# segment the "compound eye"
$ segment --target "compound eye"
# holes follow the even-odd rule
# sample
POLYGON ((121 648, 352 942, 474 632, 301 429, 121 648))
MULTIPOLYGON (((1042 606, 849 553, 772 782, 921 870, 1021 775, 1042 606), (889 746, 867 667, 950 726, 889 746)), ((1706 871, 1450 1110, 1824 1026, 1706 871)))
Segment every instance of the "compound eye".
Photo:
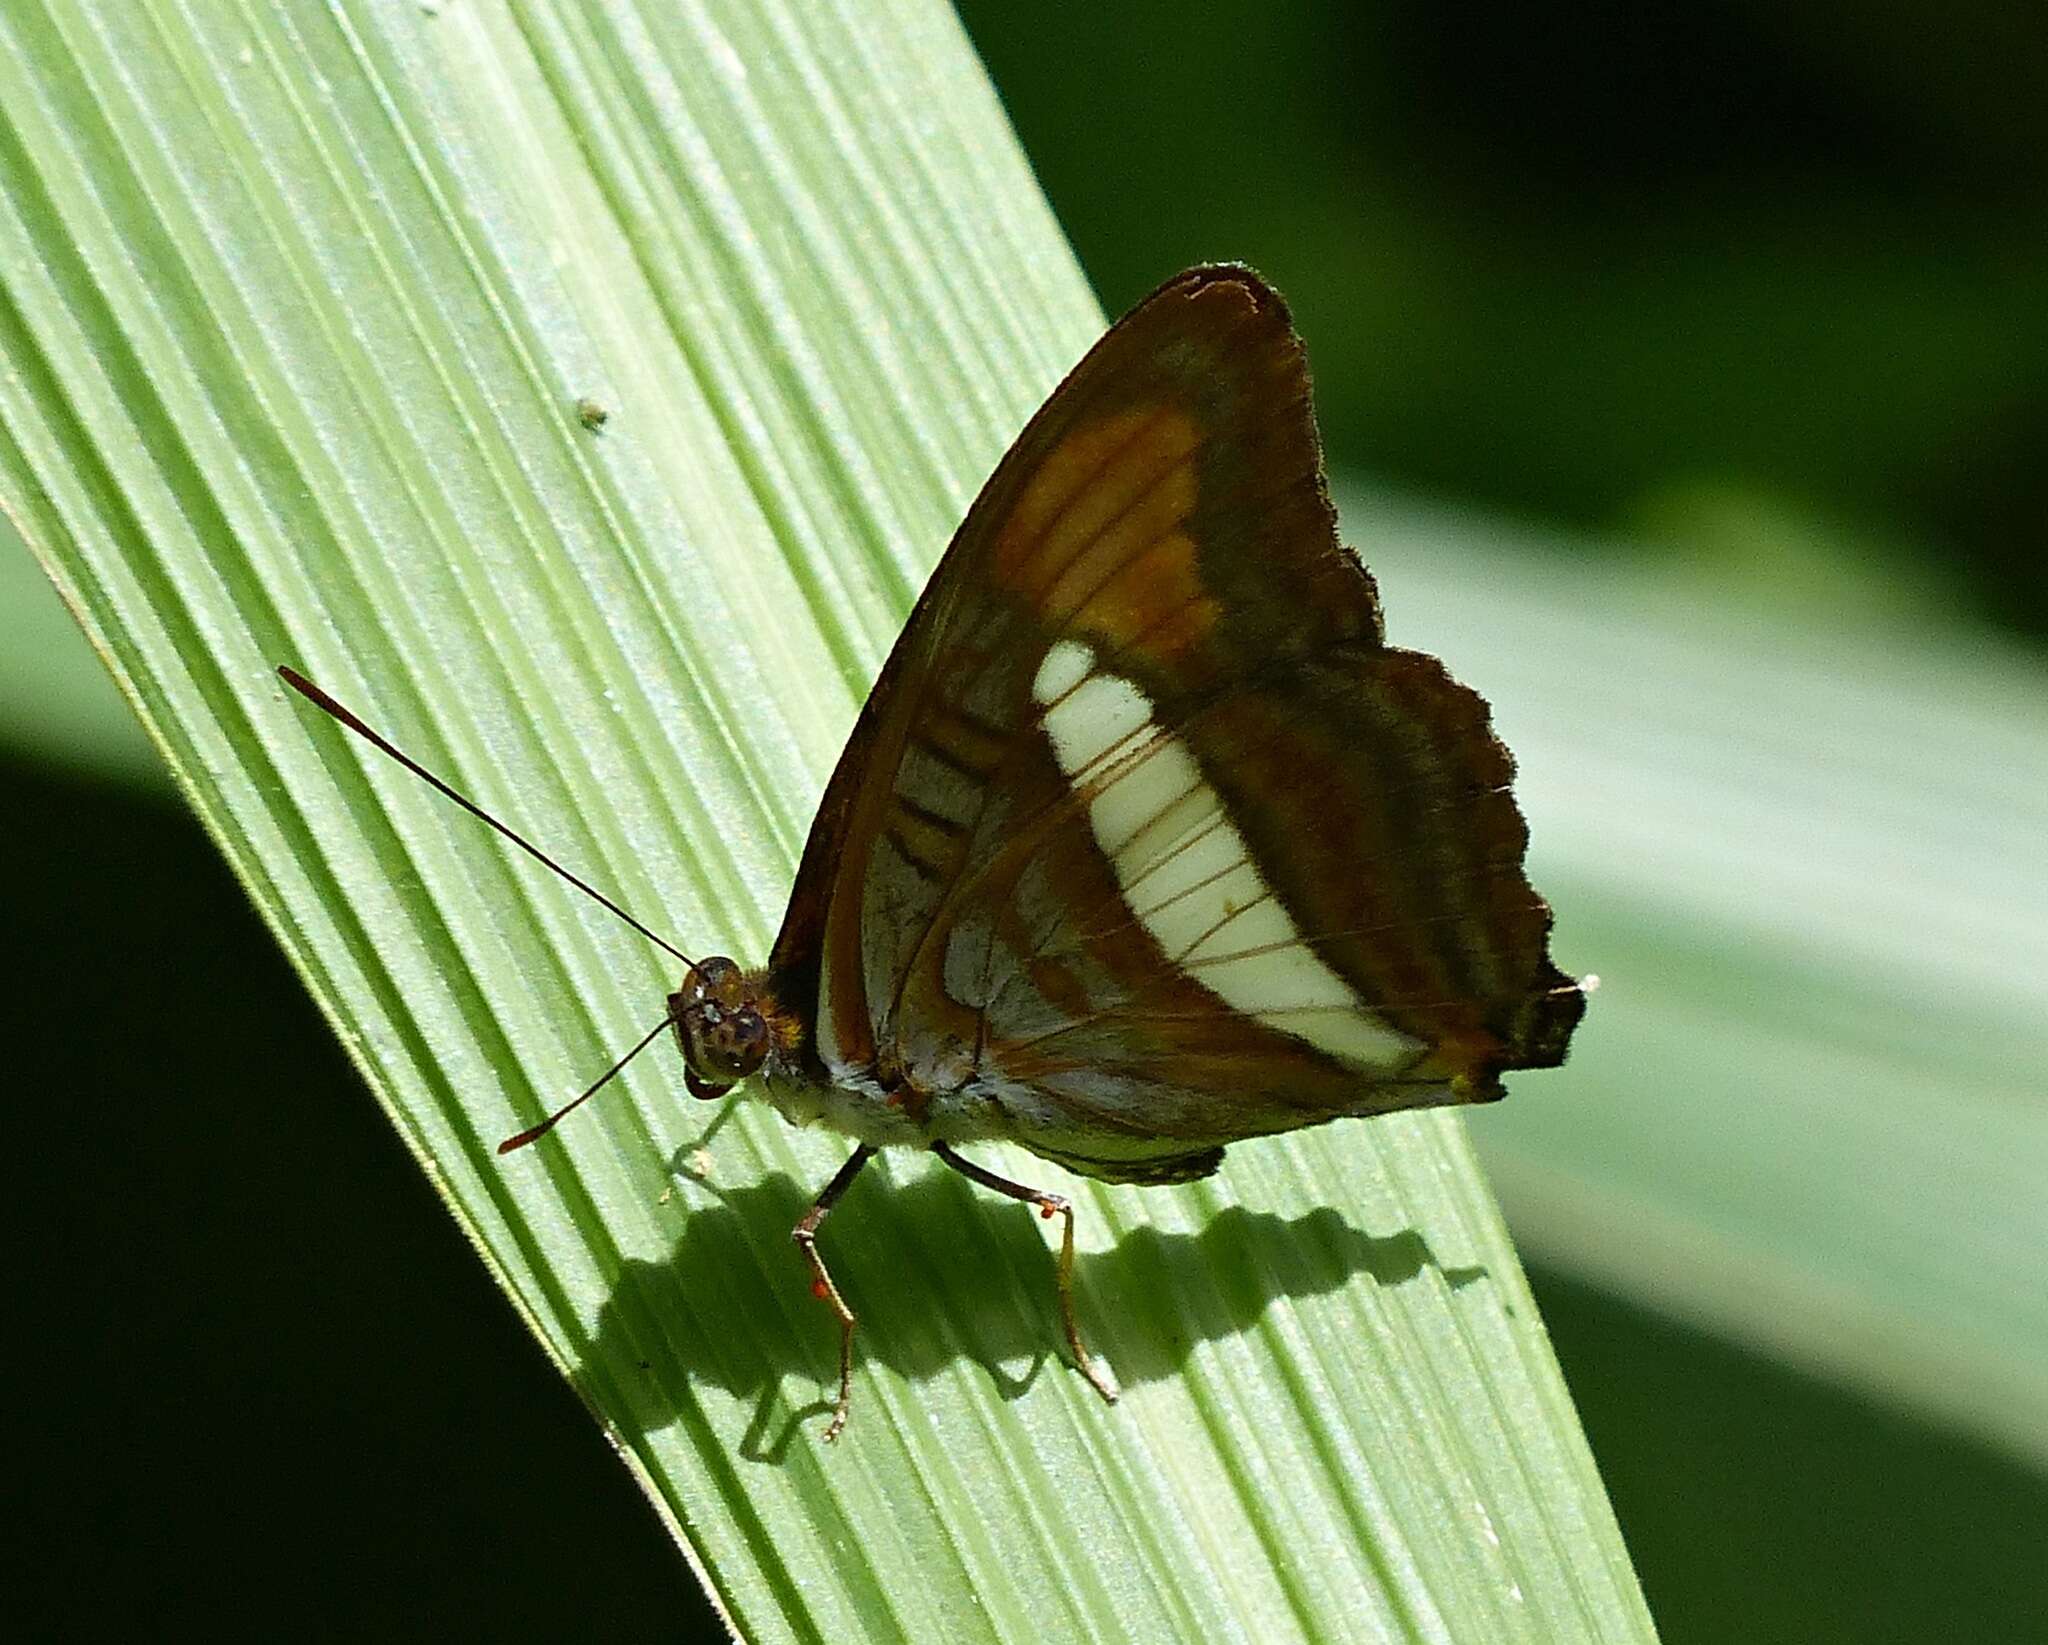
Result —
POLYGON ((768 1028, 762 1014, 753 1006, 744 1006, 725 1014, 721 1049, 735 1078, 742 1078, 756 1071, 765 1059, 768 1043, 768 1028))
POLYGON ((738 965, 728 957, 713 955, 691 966, 673 999, 686 1007, 726 996, 740 973, 738 965))
POLYGON ((757 1071, 766 1058, 770 1033, 763 1014, 751 1004, 727 1006, 709 1000, 692 1008, 684 1018, 689 1062, 708 1084, 733 1084, 757 1071))

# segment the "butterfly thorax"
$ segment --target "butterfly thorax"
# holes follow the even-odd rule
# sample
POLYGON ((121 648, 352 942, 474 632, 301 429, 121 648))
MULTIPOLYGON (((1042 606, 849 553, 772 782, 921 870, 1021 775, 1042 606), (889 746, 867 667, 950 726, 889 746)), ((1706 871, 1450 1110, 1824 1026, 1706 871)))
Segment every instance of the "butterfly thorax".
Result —
POLYGON ((1013 1136, 1017 1128, 1009 1093, 968 1055, 909 1067, 893 1045, 857 1063, 821 1049, 814 1014, 786 1001, 772 972, 754 972, 743 977, 745 997, 767 1025, 767 1050, 756 1070, 759 1092, 793 1126, 822 1128, 874 1146, 929 1147, 933 1142, 966 1143, 1013 1136))

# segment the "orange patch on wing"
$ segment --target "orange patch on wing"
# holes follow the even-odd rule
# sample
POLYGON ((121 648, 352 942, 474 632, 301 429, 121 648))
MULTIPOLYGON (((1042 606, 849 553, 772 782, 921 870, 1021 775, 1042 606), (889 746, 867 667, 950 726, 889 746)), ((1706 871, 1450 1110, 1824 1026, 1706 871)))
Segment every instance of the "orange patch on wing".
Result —
POLYGON ((1222 612, 1219 601, 1204 592, 1194 540, 1179 532, 1163 537, 1119 570, 1087 602, 1074 627, 1106 641, 1112 650, 1121 650, 1141 640, 1145 651, 1172 656, 1205 638, 1222 612))
POLYGON ((1195 542, 1185 529, 1199 498, 1196 458, 1202 436, 1191 416, 1172 408, 1140 407, 1077 430, 1050 453, 1023 488, 997 540, 994 561, 999 580, 1028 599, 1047 624, 1116 649, 1141 639, 1148 649, 1176 652, 1206 635, 1221 609, 1203 590, 1195 542))

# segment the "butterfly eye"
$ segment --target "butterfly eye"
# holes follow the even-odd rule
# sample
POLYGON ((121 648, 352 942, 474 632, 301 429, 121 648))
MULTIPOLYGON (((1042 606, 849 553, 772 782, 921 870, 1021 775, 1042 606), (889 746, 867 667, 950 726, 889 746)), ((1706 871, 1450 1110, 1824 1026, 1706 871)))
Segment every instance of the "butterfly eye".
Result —
POLYGON ((675 998, 680 1008, 674 1018, 690 1075, 693 1095, 722 1095, 722 1090, 756 1072, 767 1057, 770 1030, 763 1014, 752 1002, 727 1003, 717 998, 694 998, 687 986, 675 998))
POLYGON ((711 956, 693 965, 687 973, 681 986, 671 1000, 672 1006, 679 1010, 700 1005, 708 1001, 732 1004, 743 974, 736 962, 726 956, 711 956))
POLYGON ((768 1027, 760 1011, 750 1005, 726 1013, 719 1049, 722 1055, 729 1059, 728 1066, 735 1078, 742 1078, 757 1071, 765 1059, 768 1046, 768 1027))

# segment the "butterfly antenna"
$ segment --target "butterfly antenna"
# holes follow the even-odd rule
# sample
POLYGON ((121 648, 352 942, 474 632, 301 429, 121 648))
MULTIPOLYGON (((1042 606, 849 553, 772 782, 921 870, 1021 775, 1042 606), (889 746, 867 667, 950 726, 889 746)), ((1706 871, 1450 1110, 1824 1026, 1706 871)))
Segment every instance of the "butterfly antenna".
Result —
POLYGON ((670 1026, 670 1019, 664 1018, 648 1034, 584 1091, 538 1124, 499 1143, 496 1150, 499 1155, 508 1154, 541 1138, 569 1113, 593 1096, 617 1075, 621 1070, 670 1026))
POLYGON ((589 883, 572 872, 390 742, 318 686, 287 665, 279 665, 278 675, 302 696, 558 875, 684 964, 693 968, 696 962, 589 883))

